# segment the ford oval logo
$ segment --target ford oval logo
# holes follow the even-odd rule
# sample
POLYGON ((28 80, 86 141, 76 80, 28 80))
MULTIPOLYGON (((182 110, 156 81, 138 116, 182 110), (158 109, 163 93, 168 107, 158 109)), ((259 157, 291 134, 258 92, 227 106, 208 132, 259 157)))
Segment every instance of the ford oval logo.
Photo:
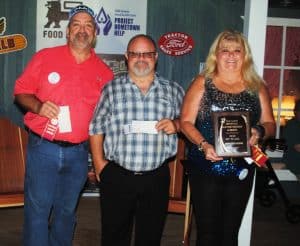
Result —
POLYGON ((166 54, 173 56, 179 56, 184 55, 192 51, 192 50, 194 46, 194 42, 191 36, 185 33, 179 32, 170 32, 161 36, 158 42, 160 50, 166 54))

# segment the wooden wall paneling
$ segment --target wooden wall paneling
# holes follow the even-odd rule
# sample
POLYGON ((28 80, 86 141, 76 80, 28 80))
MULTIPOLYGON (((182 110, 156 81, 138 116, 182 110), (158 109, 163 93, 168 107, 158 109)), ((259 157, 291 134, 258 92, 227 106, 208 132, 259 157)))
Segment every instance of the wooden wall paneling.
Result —
POLYGON ((27 132, 14 124, 9 120, 5 118, 0 118, 0 207, 17 206, 23 205, 24 182, 25 162, 25 148, 27 141, 27 132))

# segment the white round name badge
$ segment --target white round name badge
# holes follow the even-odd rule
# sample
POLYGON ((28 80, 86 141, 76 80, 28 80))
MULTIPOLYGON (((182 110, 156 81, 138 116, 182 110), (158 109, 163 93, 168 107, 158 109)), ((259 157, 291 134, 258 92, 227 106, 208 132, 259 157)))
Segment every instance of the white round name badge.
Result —
POLYGON ((60 75, 56 72, 51 72, 50 74, 49 72, 48 79, 49 83, 54 84, 58 83, 60 80, 60 75))

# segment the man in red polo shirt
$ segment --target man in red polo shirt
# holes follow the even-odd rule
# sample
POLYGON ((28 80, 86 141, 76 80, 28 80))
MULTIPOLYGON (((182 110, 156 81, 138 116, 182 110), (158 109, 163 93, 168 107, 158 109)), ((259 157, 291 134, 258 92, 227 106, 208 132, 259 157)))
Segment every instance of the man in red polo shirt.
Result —
POLYGON ((75 211, 80 192, 87 178, 87 172, 88 150, 87 146, 88 132, 88 126, 103 86, 114 77, 109 67, 100 60, 95 53, 93 46, 96 36, 96 25, 93 12, 88 6, 80 5, 71 10, 67 30, 67 45, 43 49, 34 55, 21 76, 17 79, 14 92, 16 102, 28 111, 23 120, 29 131, 29 140, 27 148, 27 153, 25 183, 24 232, 23 238, 25 246, 72 245, 72 239, 75 223, 75 211))

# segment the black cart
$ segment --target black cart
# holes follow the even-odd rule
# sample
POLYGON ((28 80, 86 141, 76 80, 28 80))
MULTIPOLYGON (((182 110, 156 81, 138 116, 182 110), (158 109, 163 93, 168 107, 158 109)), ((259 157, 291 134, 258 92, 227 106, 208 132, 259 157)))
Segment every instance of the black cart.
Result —
MULTIPOLYGON (((285 213, 287 221, 293 224, 300 223, 300 204, 293 204, 288 198, 285 191, 282 186, 274 170, 269 159, 266 161, 266 166, 262 168, 257 168, 257 175, 255 191, 255 196, 259 201, 260 204, 265 207, 271 207, 277 199, 277 194, 282 198, 286 209, 285 213), (277 193, 273 191, 276 189, 277 193)), ((284 148, 282 145, 282 141, 278 140, 273 140, 268 147, 273 151, 279 148, 284 148)))

